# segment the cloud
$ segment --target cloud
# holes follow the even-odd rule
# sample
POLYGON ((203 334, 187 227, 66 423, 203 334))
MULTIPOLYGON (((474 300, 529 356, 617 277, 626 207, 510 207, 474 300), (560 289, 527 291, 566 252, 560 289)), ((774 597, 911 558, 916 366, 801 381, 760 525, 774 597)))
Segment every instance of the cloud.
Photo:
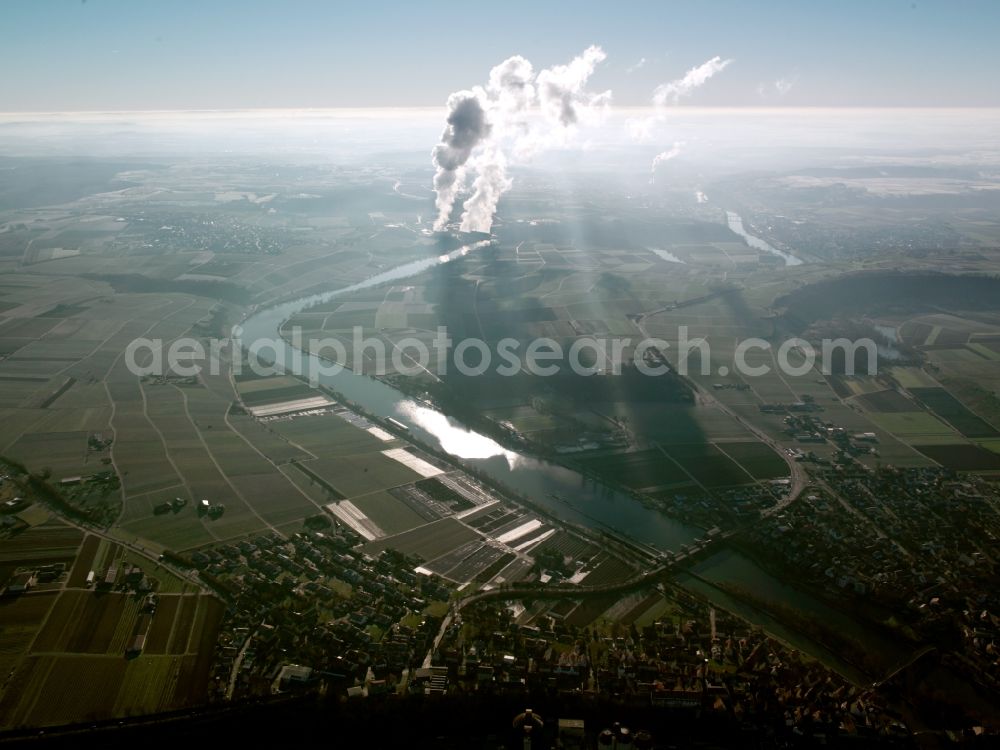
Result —
POLYGON ((775 98, 780 99, 787 95, 798 82, 798 76, 786 77, 779 78, 769 84, 760 83, 757 88, 757 93, 762 99, 775 98))
POLYGON ((684 143, 679 141, 674 143, 670 149, 658 153, 654 158, 652 162, 650 172, 651 172, 650 183, 654 181, 656 172, 659 166, 664 163, 677 157, 682 151, 684 143))
POLYGON ((605 108, 610 104, 611 92, 607 91, 595 94, 585 91, 584 87, 598 64, 606 59, 606 54, 599 46, 593 45, 566 65, 558 65, 541 71, 537 78, 540 105, 544 116, 551 122, 566 127, 576 125, 580 120, 582 115, 605 108))
POLYGON ((644 67, 647 61, 646 57, 641 57, 636 63, 626 68, 625 71, 626 73, 630 74, 644 67))
POLYGON ((659 85, 654 89, 652 97, 653 114, 642 118, 631 118, 626 121, 626 129, 633 140, 644 142, 651 139, 653 128, 666 119, 666 110, 669 105, 677 105, 681 99, 691 95, 698 88, 706 83, 709 79, 729 66, 734 61, 716 56, 689 70, 680 78, 659 85))
POLYGON ((774 87, 779 96, 785 96, 792 88, 795 85, 796 81, 792 79, 781 78, 774 82, 774 87))
POLYGON ((677 104, 680 99, 690 95, 697 88, 705 84, 709 79, 729 66, 734 61, 716 56, 702 64, 690 69, 683 77, 660 85, 654 90, 653 97, 654 106, 660 107, 670 104, 677 104))
POLYGON ((610 106, 611 92, 590 92, 586 86, 597 65, 607 57, 599 46, 591 46, 565 65, 556 65, 535 74, 532 64, 522 56, 513 56, 491 69, 486 85, 454 93, 449 97, 446 127, 432 153, 435 170, 434 185, 438 215, 434 225, 437 230, 443 229, 449 221, 459 194, 465 191, 467 177, 472 177, 472 195, 462 204, 461 231, 489 231, 498 200, 513 184, 506 171, 511 160, 528 158, 543 149, 570 144, 579 126, 599 121, 610 106))
POLYGON ((490 72, 486 91, 487 97, 491 102, 491 108, 502 115, 499 119, 500 125, 508 125, 531 106, 535 100, 536 90, 533 84, 534 74, 532 63, 520 56, 513 56, 493 68, 490 72))

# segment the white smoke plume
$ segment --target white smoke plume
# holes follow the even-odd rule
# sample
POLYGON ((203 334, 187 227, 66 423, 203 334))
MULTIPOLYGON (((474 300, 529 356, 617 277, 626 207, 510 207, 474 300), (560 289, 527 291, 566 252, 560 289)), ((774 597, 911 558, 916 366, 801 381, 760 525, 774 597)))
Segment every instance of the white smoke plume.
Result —
POLYGON ((610 105, 611 92, 593 93, 585 87, 596 67, 606 56, 601 47, 591 46, 567 64, 544 69, 536 75, 530 62, 521 56, 512 56, 492 69, 485 87, 477 86, 471 90, 456 92, 449 97, 447 123, 440 142, 433 150, 432 157, 436 170, 434 185, 438 215, 434 226, 437 231, 446 227, 459 194, 465 190, 466 177, 474 175, 471 196, 463 204, 460 230, 489 232, 498 200, 513 184, 506 171, 509 161, 529 157, 542 149, 569 144, 579 125, 597 121, 610 105))
POLYGON ((667 104, 676 104, 680 99, 689 95, 697 88, 703 85, 713 76, 723 70, 732 63, 731 59, 724 60, 717 56, 691 69, 681 78, 658 86, 654 91, 653 96, 654 106, 661 107, 667 104))
POLYGON ((780 78, 774 81, 769 85, 764 83, 760 83, 757 88, 757 92, 761 99, 777 98, 779 99, 784 97, 796 86, 798 76, 790 78, 780 78))
POLYGON ((595 94, 585 91, 584 87, 598 64, 606 59, 606 54, 599 46, 591 46, 566 65, 557 65, 539 72, 537 79, 538 83, 540 103, 543 113, 547 119, 565 128, 577 125, 582 115, 596 109, 601 109, 610 104, 611 91, 595 94))
POLYGON ((626 123, 626 128, 634 140, 642 142, 650 140, 654 127, 665 121, 668 106, 677 104, 681 99, 691 95, 698 88, 706 83, 709 79, 729 66, 734 61, 716 56, 698 66, 691 68, 682 77, 655 87, 652 97, 653 114, 643 118, 630 119, 626 123))
POLYGON ((437 169, 434 179, 434 188, 437 195, 436 204, 440 214, 434 228, 439 228, 443 215, 445 222, 458 193, 464 185, 465 166, 474 148, 490 134, 490 125, 486 118, 486 114, 477 92, 461 91, 449 95, 447 124, 439 143, 432 152, 433 161, 437 169))
POLYGON ((476 158, 474 166, 478 174, 472 186, 474 194, 463 203, 462 231, 489 231, 496 206, 503 193, 510 189, 512 181, 506 174, 507 161, 502 151, 489 148, 476 158))
POLYGON ((534 104, 536 97, 536 89, 534 85, 534 72, 531 62, 520 56, 513 56, 493 68, 490 72, 485 95, 501 129, 508 127, 515 127, 520 123, 522 115, 534 104))
POLYGON ((775 90, 779 96, 785 96, 794 86, 797 80, 793 79, 781 78, 774 81, 774 86, 775 90))
POLYGON ((657 169, 662 164, 678 156, 682 151, 684 143, 679 141, 674 143, 671 148, 656 155, 653 160, 651 167, 651 172, 650 183, 653 183, 657 169))

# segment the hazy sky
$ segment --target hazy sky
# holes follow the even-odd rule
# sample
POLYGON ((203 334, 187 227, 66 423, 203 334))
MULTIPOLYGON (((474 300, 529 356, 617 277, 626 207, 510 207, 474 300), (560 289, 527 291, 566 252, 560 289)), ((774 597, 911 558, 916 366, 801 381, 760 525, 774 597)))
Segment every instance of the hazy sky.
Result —
POLYGON ((647 105, 653 88, 714 56, 734 59, 734 63, 685 102, 694 105, 892 106, 1000 106, 1000 44, 1000 0, 767 0, 759 3, 726 1, 588 2, 417 3, 224 0, 3 0, 0 22, 0 111, 411 106, 442 104, 451 91, 483 82, 491 66, 516 53, 526 56, 539 68, 566 61, 590 44, 600 44, 609 55, 592 79, 593 89, 612 89, 616 105, 647 105))

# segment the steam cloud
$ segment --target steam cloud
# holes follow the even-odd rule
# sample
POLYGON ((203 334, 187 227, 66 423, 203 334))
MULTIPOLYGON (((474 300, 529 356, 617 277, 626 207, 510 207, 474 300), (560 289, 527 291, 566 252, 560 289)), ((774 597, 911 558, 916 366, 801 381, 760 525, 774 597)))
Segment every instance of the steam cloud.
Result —
POLYGON ((450 212, 456 196, 464 184, 465 167, 474 148, 490 134, 490 126, 481 102, 474 92, 461 91, 451 94, 448 100, 449 113, 441 141, 433 150, 432 157, 437 169, 434 179, 434 188, 437 195, 436 204, 439 212, 450 212))
MULTIPOLYGON (((626 128, 635 141, 649 141, 654 128, 665 120, 668 105, 675 105, 683 98, 688 96, 696 89, 703 85, 712 77, 730 65, 733 61, 716 56, 698 66, 691 68, 682 77, 655 87, 652 97, 653 114, 643 118, 631 119, 626 122, 626 128)), ((677 156, 684 144, 676 141, 672 148, 656 155, 651 165, 651 183, 658 167, 663 163, 677 156)))
POLYGON ((657 169, 661 164, 674 158, 680 154, 684 145, 684 142, 675 142, 671 148, 656 155, 653 160, 651 167, 651 173, 650 184, 654 180, 657 169))
POLYGON ((506 171, 511 159, 527 158, 543 149, 568 143, 579 125, 597 120, 610 104, 611 92, 593 93, 585 88, 597 65, 607 57, 599 46, 591 46, 567 64, 544 69, 536 75, 530 62, 521 56, 513 56, 491 69, 486 86, 453 93, 447 101, 448 115, 440 143, 433 149, 432 159, 436 169, 434 185, 438 215, 433 227, 439 231, 447 225, 458 197, 465 189, 467 175, 473 175, 472 194, 462 205, 461 231, 489 232, 498 200, 513 184, 506 171))
POLYGON ((654 91, 653 102, 655 106, 661 107, 667 104, 676 104, 680 99, 689 95, 697 88, 703 85, 713 76, 723 70, 732 63, 731 59, 724 60, 717 56, 691 69, 681 78, 658 86, 654 91))
POLYGON ((760 83, 757 88, 758 95, 763 99, 770 98, 772 95, 777 98, 782 98, 788 94, 796 84, 798 76, 790 78, 780 78, 774 81, 769 85, 764 83, 760 83))
POLYGON ((627 120, 626 126, 633 139, 637 141, 649 141, 654 128, 665 120, 668 106, 678 104, 680 100, 690 95, 698 88, 706 83, 709 79, 729 66, 734 61, 716 56, 698 66, 691 68, 680 78, 660 85, 655 88, 652 96, 653 114, 647 117, 627 120))
POLYGON ((583 112, 588 111, 592 108, 605 106, 610 103, 611 91, 591 95, 583 89, 596 66, 607 58, 601 47, 591 46, 567 65, 560 65, 541 71, 538 75, 540 102, 543 113, 549 120, 557 122, 565 128, 577 124, 583 112))

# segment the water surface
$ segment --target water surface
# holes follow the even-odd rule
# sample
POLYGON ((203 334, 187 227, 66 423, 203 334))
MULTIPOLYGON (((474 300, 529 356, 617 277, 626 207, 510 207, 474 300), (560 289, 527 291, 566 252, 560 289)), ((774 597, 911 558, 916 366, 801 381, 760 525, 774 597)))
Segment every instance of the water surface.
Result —
POLYGON ((727 211, 727 221, 730 230, 744 238, 748 245, 753 248, 767 253, 781 257, 784 261, 786 266, 793 266, 800 265, 804 262, 799 258, 793 255, 781 251, 771 245, 764 240, 748 233, 744 227, 742 219, 739 215, 731 211, 727 211))
MULTIPOLYGON (((674 551, 700 537, 701 530, 668 517, 659 511, 647 507, 628 494, 615 490, 572 469, 505 448, 488 436, 477 433, 455 418, 410 397, 381 381, 346 369, 318 377, 319 383, 340 393, 369 413, 382 418, 393 418, 407 426, 417 440, 445 452, 497 482, 526 496, 530 501, 553 515, 590 528, 612 530, 663 551, 674 551)), ((277 350, 277 361, 290 363, 302 359, 302 372, 320 371, 330 365, 313 354, 294 350, 280 335, 280 327, 289 318, 307 308, 353 292, 404 279, 456 259, 488 243, 478 243, 460 248, 445 255, 410 262, 337 290, 308 296, 258 311, 243 321, 240 335, 243 347, 251 347, 255 341, 266 341, 268 353, 273 345, 277 350)))

